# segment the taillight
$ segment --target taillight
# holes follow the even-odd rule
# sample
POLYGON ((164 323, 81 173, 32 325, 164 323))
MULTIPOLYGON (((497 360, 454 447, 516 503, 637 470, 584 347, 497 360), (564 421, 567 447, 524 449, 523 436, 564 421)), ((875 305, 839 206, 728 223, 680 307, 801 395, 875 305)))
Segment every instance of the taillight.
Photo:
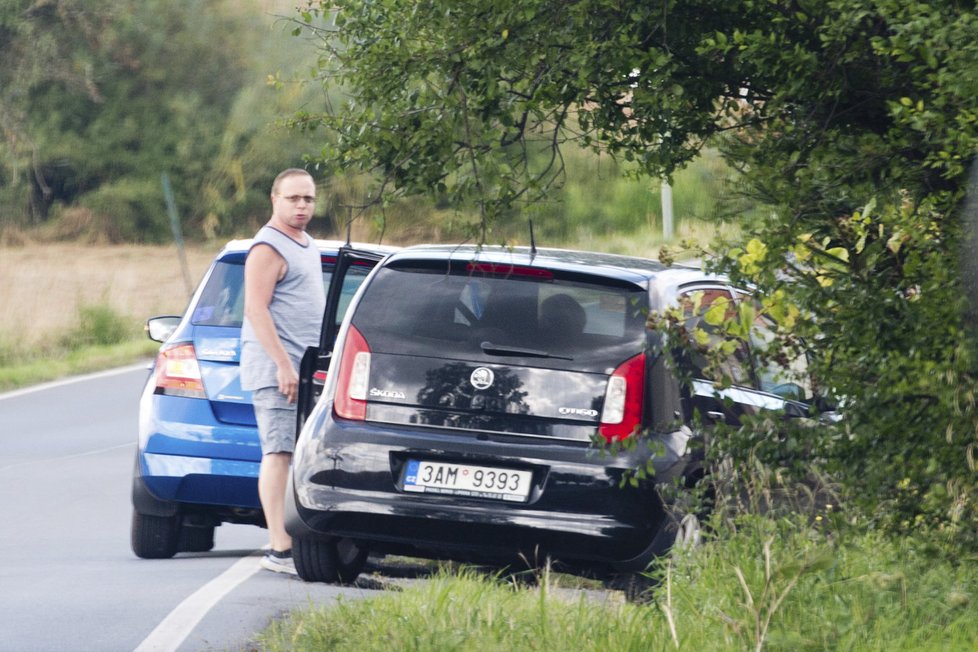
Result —
POLYGON ((600 434, 609 442, 624 439, 636 432, 641 424, 645 387, 646 354, 642 353, 627 360, 616 368, 609 379, 599 429, 600 434))
POLYGON ((162 350, 157 357, 155 369, 156 394, 194 398, 206 398, 199 366, 193 345, 189 343, 184 343, 162 350))
POLYGON ((534 278, 544 280, 553 280, 553 272, 549 270, 525 266, 517 266, 509 264, 491 263, 476 263, 474 262, 467 265, 468 272, 477 272, 489 275, 508 277, 513 276, 521 276, 534 278))
POLYGON ((358 330, 351 325, 346 335, 337 378, 337 386, 334 403, 334 412, 338 417, 356 420, 366 420, 366 401, 370 367, 370 350, 366 340, 358 330))

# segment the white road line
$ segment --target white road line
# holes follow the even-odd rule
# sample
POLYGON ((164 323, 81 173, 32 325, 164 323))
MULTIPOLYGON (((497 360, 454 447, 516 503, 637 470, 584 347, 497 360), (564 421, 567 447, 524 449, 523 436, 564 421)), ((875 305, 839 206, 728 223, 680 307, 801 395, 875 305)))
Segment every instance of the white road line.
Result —
POLYGON ((236 587, 261 569, 256 558, 261 552, 257 552, 238 561, 218 577, 212 580, 187 598, 170 613, 133 652, 175 652, 212 607, 236 587))
POLYGON ((137 364, 105 371, 70 377, 4 393, 0 393, 0 400, 13 398, 45 390, 76 383, 125 373, 140 369, 148 370, 149 362, 142 362, 137 364))

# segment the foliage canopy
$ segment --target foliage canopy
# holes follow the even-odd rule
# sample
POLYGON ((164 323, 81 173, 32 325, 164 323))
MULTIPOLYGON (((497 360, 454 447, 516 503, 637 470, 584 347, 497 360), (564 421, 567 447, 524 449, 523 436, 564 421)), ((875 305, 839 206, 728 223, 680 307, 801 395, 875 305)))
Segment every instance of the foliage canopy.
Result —
MULTIPOLYGON (((522 203, 539 199, 561 178, 561 147, 573 142, 635 162, 650 176, 672 175, 709 144, 719 146, 730 163, 742 171, 750 193, 771 209, 741 246, 721 245, 716 265, 739 282, 755 286, 771 315, 792 315, 791 332, 802 336, 820 383, 844 400, 844 425, 795 433, 795 448, 840 474, 855 497, 886 526, 910 530, 926 525, 973 537, 978 525, 978 477, 976 469, 975 355, 959 282, 960 209, 968 164, 978 150, 978 23, 974 3, 951 0, 694 0, 650 2, 530 0, 458 3, 447 0, 313 1, 302 17, 323 40, 319 72, 326 84, 343 84, 350 101, 323 113, 299 113, 298 124, 327 129, 322 162, 378 172, 378 202, 391 195, 425 193, 482 209, 482 240, 493 221, 511 218, 522 203), (322 17, 330 18, 329 28, 314 27, 322 17)), ((732 435, 727 453, 779 457, 785 446, 755 430, 732 435)))
POLYGON ((208 236, 231 234, 245 221, 249 230, 268 213, 267 191, 277 171, 301 163, 306 139, 274 125, 288 105, 290 111, 319 94, 309 87, 296 92, 285 83, 297 64, 293 57, 302 45, 278 30, 292 47, 286 52, 274 38, 275 19, 263 10, 270 2, 171 3, 160 0, 9 0, 0 7, 0 223, 30 226, 60 221, 63 229, 71 227, 71 217, 110 241, 152 241, 168 238, 169 228, 161 182, 164 171, 170 176, 187 231, 208 236), (281 71, 281 94, 267 83, 281 71))

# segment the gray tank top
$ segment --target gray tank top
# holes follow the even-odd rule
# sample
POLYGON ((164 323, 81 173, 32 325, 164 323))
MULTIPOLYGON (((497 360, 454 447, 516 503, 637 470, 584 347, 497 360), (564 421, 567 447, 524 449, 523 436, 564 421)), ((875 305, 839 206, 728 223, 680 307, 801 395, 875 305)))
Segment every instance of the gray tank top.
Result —
MULTIPOLYGON (((303 245, 276 229, 266 225, 257 232, 252 245, 268 244, 285 260, 287 271, 275 287, 269 309, 280 339, 297 370, 306 347, 318 345, 325 304, 325 293, 320 252, 312 237, 307 234, 307 243, 303 245)), ((241 333, 241 387, 245 390, 253 390, 265 387, 277 387, 276 366, 258 341, 253 328, 246 316, 243 322, 241 333)))

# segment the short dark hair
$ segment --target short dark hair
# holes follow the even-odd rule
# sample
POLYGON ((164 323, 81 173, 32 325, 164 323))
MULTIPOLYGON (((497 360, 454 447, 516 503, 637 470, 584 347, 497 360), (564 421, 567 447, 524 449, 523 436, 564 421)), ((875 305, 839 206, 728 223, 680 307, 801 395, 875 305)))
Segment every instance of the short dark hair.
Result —
POLYGON ((276 193, 282 180, 289 177, 303 175, 312 178, 312 175, 306 170, 299 168, 288 168, 277 175, 273 182, 271 190, 272 195, 276 193))

